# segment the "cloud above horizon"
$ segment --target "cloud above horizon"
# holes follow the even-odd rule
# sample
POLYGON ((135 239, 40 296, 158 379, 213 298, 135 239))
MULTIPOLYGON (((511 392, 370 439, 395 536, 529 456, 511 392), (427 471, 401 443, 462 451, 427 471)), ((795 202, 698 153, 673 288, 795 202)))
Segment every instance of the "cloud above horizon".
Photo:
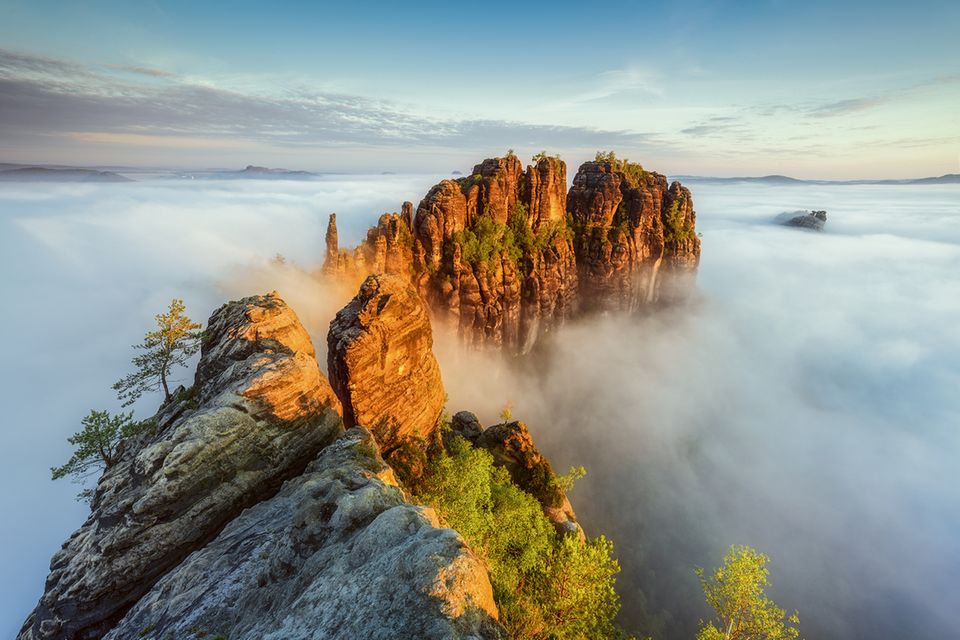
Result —
POLYGON ((646 144, 648 136, 633 132, 582 127, 542 125, 490 119, 440 119, 418 115, 399 103, 344 94, 299 90, 274 94, 235 90, 192 81, 170 71, 136 66, 92 68, 61 60, 0 49, 0 134, 25 140, 51 137, 85 142, 174 146, 235 146, 238 139, 251 143, 295 148, 312 147, 424 145, 457 149, 476 147, 481 140, 485 146, 507 147, 522 144, 534 147, 595 147, 636 146, 646 144), (115 73, 119 70, 146 77, 147 81, 115 73))

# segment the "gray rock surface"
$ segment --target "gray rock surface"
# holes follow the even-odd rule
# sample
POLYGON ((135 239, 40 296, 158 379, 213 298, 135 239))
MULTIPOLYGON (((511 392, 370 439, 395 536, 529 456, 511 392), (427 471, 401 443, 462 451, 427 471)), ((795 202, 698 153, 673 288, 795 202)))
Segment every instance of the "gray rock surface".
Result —
POLYGON ((291 309, 275 294, 246 298, 223 306, 210 318, 193 389, 181 392, 159 412, 157 432, 127 445, 121 460, 101 477, 88 519, 53 557, 44 595, 19 634, 19 640, 74 640, 100 638, 166 573, 219 534, 222 528, 246 508, 274 495, 287 479, 299 475, 320 450, 343 430, 331 389, 318 368, 310 338, 291 309))
POLYGON ((809 229, 819 231, 823 230, 827 217, 826 211, 810 211, 798 210, 800 211, 788 212, 778 215, 774 222, 787 226, 809 229))
POLYGON ((276 496, 253 507, 231 522, 215 540, 189 557, 145 595, 104 640, 222 637, 232 640, 385 640, 451 638, 506 638, 496 619, 497 613, 485 567, 453 530, 440 528, 433 510, 406 504, 390 468, 383 463, 370 431, 354 427, 322 452, 300 476, 287 482, 276 496))

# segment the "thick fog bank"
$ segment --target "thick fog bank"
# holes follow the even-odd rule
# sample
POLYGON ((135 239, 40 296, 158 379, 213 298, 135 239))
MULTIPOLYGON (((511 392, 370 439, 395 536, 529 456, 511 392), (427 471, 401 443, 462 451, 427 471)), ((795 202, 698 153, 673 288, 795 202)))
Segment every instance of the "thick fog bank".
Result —
MULTIPOLYGON (((692 566, 714 566, 732 543, 748 543, 771 555, 775 597, 784 607, 799 609, 806 638, 948 638, 960 566, 960 497, 953 469, 960 454, 960 332, 960 187, 692 185, 704 246, 698 295, 692 306, 640 319, 605 317, 568 326, 552 335, 541 359, 513 368, 490 356, 463 352, 443 334, 436 339, 452 411, 469 408, 491 423, 507 401, 559 467, 583 463, 589 471, 571 495, 588 531, 613 537, 625 569, 620 580, 626 622, 646 625, 661 638, 690 638, 704 610, 692 566), (823 234, 769 225, 778 212, 826 208, 829 217, 823 234)), ((170 297, 182 297, 198 321, 227 299, 279 289, 311 331, 322 363, 327 322, 351 292, 325 289, 310 275, 322 258, 325 217, 336 210, 342 246, 353 244, 380 213, 419 199, 436 180, 434 176, 328 177, 315 182, 143 183, 116 185, 3 185, 0 189, 0 290, 6 303, 0 326, 8 341, 2 388, 7 445, 0 450, 1 504, 7 524, 0 535, 0 634, 10 638, 40 594, 50 555, 85 516, 86 508, 71 501, 78 487, 49 481, 49 467, 69 457, 67 439, 90 408, 118 409, 109 386, 127 371, 131 349, 170 297)), ((143 416, 153 412, 157 398, 136 407, 143 416)))
MULTIPOLYGON (((307 272, 322 259, 327 215, 335 210, 344 243, 356 242, 380 212, 397 210, 403 200, 415 200, 437 180, 432 176, 340 176, 308 182, 276 181, 185 182, 162 181, 98 185, 0 185, 0 295, 4 301, 0 332, 6 338, 1 388, 5 446, 0 447, 0 508, 5 524, 0 530, 0 637, 12 637, 41 594, 50 558, 70 533, 83 522, 89 508, 72 500, 80 488, 64 480, 51 483, 49 468, 67 461, 71 449, 65 438, 80 428, 79 421, 91 408, 121 410, 110 386, 129 370, 132 349, 172 297, 183 298, 192 317, 204 323, 213 310, 228 299, 279 289, 309 327, 323 327, 313 338, 323 362, 327 322, 348 293, 323 291, 307 272), (276 260, 277 253, 284 255, 285 265, 276 260)), ((134 407, 141 417, 153 414, 160 398, 145 398, 134 407)), ((177 373, 178 383, 191 384, 193 372, 184 369, 177 373)))
MULTIPOLYGON (((469 354, 443 360, 454 407, 480 405, 486 397, 512 400, 514 414, 530 421, 538 442, 560 466, 583 463, 589 471, 571 497, 589 532, 609 534, 617 544, 624 570, 620 580, 625 620, 660 638, 693 638, 698 618, 707 616, 693 566, 716 566, 730 544, 751 544, 771 556, 775 599, 788 609, 797 608, 807 638, 945 638, 953 633, 960 559, 960 495, 955 480, 960 444, 960 332, 960 188, 691 186, 698 209, 704 249, 697 298, 691 306, 639 320, 610 316, 569 326, 554 335, 548 355, 534 370, 480 365, 469 354), (780 212, 799 208, 828 209, 829 217, 824 234, 768 224, 780 212)), ((495 407, 484 418, 496 419, 495 407)))

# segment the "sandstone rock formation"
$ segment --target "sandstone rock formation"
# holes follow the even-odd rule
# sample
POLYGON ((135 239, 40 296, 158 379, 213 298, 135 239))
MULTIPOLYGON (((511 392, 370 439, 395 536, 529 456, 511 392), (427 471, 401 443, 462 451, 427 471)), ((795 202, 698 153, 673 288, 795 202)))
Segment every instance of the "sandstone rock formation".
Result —
POLYGON ((645 171, 636 164, 614 160, 583 163, 575 177, 568 198, 568 207, 576 233, 576 254, 582 302, 586 310, 609 311, 634 311, 646 305, 682 295, 684 288, 673 277, 696 270, 700 253, 700 243, 695 231, 695 215, 689 190, 676 181, 668 187, 666 177, 657 173, 645 171))
POLYGON ((582 164, 567 194, 565 162, 539 154, 535 164, 524 169, 516 156, 488 159, 475 166, 471 176, 441 181, 426 194, 411 219, 409 203, 405 203, 401 214, 385 214, 353 253, 331 246, 337 235, 328 231, 325 272, 342 278, 381 272, 412 280, 435 318, 453 327, 468 346, 494 346, 514 354, 526 352, 542 332, 549 331, 581 311, 631 311, 684 296, 701 255, 690 192, 676 181, 668 186, 664 175, 643 171, 637 164, 614 160, 582 164))
POLYGON ((506 468, 514 483, 534 496, 540 502, 547 517, 561 533, 572 533, 584 539, 584 535, 571 504, 563 490, 556 482, 557 477, 549 461, 540 454, 526 425, 518 421, 509 421, 483 429, 475 415, 467 411, 457 412, 451 421, 451 432, 492 453, 495 465, 506 468))
POLYGON ((255 506, 232 521, 214 541, 192 555, 148 592, 104 640, 222 637, 234 640, 380 639, 413 638, 500 638, 506 636, 496 621, 498 614, 485 566, 453 530, 439 528, 436 515, 429 509, 406 504, 368 431, 355 427, 322 452, 300 476, 287 482, 276 496, 255 506))
MULTIPOLYGON (((398 464, 412 451, 428 456, 427 447, 399 447, 408 442, 441 444, 435 429, 445 398, 432 348, 432 335, 425 305, 411 283, 398 275, 369 276, 356 297, 336 316, 328 337, 332 386, 320 372, 309 337, 291 309, 274 293, 225 304, 210 317, 193 387, 178 390, 156 415, 157 428, 122 444, 121 458, 99 481, 89 518, 53 558, 44 594, 19 634, 18 640, 112 640, 208 637, 237 640, 390 639, 397 638, 505 640, 486 562, 475 555, 456 531, 442 527, 433 510, 409 503, 382 451, 395 450, 398 464), (345 433, 338 409, 352 427, 345 433)), ((535 496, 559 531, 584 535, 548 461, 539 454, 524 424, 510 421, 483 430, 473 413, 462 412, 453 417, 453 430, 490 452, 520 487, 535 496)), ((548 217, 551 205, 547 197, 539 210, 548 217)))
POLYGON ((365 279, 358 294, 334 319, 328 332, 328 370, 331 383, 342 403, 344 423, 348 426, 361 425, 370 429, 384 452, 388 454, 408 439, 425 439, 434 431, 446 400, 438 363, 432 351, 432 331, 427 311, 416 291, 406 279, 391 275, 375 275, 365 279))
POLYGON ((273 495, 284 481, 298 474, 342 428, 331 391, 319 370, 308 335, 291 309, 275 294, 244 299, 224 305, 210 317, 194 386, 164 407, 158 415, 156 432, 128 445, 119 462, 105 473, 98 485, 89 518, 53 557, 44 595, 19 634, 20 640, 101 638, 153 584, 195 550, 201 548, 244 509, 273 495))

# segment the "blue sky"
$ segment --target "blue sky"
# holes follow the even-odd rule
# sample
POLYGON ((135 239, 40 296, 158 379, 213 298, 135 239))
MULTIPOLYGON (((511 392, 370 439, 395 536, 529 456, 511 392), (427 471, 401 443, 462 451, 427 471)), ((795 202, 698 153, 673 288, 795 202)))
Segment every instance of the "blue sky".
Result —
POLYGON ((960 172, 960 2, 746 2, 448 3, 61 2, 2 0, 0 4, 0 161, 199 167, 255 163, 328 171, 447 171, 514 147, 521 155, 545 149, 575 163, 606 147, 664 172, 722 175, 785 173, 806 177, 901 177, 960 172))

